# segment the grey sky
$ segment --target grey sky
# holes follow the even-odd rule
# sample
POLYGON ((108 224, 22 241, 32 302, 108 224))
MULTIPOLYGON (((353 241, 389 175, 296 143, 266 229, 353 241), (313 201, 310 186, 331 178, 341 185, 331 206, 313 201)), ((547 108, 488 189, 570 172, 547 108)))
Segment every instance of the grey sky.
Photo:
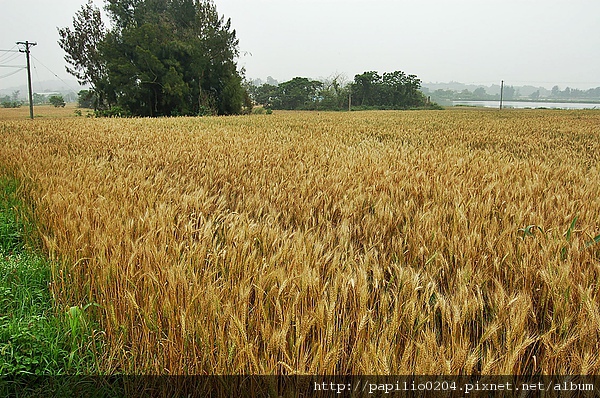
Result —
MULTIPOLYGON (((245 68, 247 77, 264 79, 269 75, 282 82, 297 76, 320 78, 342 72, 350 81, 355 74, 370 70, 385 71, 401 70, 416 75, 424 82, 459 81, 465 83, 492 84, 504 80, 506 84, 587 88, 600 86, 600 2, 593 0, 423 0, 415 1, 363 0, 215 0, 219 13, 231 18, 240 40, 239 66, 245 68)), ((0 50, 12 49, 17 41, 30 40, 39 43, 32 50, 34 66, 33 79, 41 81, 48 79, 72 79, 65 71, 62 51, 58 45, 57 26, 71 26, 72 17, 86 0, 0 0, 0 50)), ((21 84, 26 78, 25 71, 0 79, 0 88, 21 84)), ((0 52, 0 65, 4 65, 8 53, 0 52)), ((23 56, 7 64, 25 63, 23 56)), ((0 77, 14 69, 0 68, 0 77)), ((104 1, 94 0, 101 7, 104 1)))

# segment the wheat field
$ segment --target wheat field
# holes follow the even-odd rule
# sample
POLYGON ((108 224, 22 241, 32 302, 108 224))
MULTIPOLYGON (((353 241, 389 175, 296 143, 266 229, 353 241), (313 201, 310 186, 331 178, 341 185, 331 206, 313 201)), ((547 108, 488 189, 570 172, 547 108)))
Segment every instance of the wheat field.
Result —
POLYGON ((141 119, 62 118, 39 120, 0 120, 0 171, 20 178, 37 224, 42 249, 54 260, 52 291, 61 312, 78 304, 99 322, 104 346, 101 359, 102 372, 150 374, 600 374, 600 242, 600 176, 600 111, 498 110, 455 109, 443 111, 388 111, 329 113, 276 112, 272 115, 225 117, 141 119))

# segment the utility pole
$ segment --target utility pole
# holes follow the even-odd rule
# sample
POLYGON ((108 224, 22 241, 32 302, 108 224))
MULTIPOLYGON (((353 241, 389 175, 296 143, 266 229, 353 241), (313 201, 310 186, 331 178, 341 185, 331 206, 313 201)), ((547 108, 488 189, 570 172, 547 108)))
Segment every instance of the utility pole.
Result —
POLYGON ((348 111, 351 111, 351 91, 349 91, 348 98, 348 111))
POLYGON ((30 47, 38 44, 34 42, 24 41, 26 42, 17 42, 16 45, 25 45, 25 50, 18 50, 21 52, 25 52, 26 54, 27 63, 28 83, 29 100, 30 114, 30 118, 32 119, 34 118, 33 114, 33 110, 32 87, 31 79, 30 60, 30 47))
POLYGON ((502 79, 501 84, 500 101, 500 110, 502 109, 503 103, 503 90, 504 82, 502 79))

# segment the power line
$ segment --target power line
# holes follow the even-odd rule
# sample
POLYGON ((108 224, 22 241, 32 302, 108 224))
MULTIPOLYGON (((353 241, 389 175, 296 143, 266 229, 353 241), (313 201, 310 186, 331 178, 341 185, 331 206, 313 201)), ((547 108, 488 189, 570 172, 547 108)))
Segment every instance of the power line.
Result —
POLYGON ((21 72, 22 69, 26 69, 24 68, 22 68, 17 70, 4 75, 0 75, 0 79, 5 78, 16 74, 20 72, 21 72))
MULTIPOLYGON (((17 48, 17 44, 8 50, 0 49, 0 53, 5 53, 0 55, 0 62, 7 63, 5 62, 10 62, 18 58, 19 58, 19 51, 17 48)), ((14 75, 18 73, 26 67, 23 66, 18 66, 0 65, 0 67, 10 67, 18 69, 3 75, 0 75, 0 79, 6 78, 14 75)))
POLYGON ((0 50, 0 62, 4 63, 9 62, 14 59, 18 57, 19 57, 19 53, 18 49, 14 49, 18 46, 14 45, 10 50, 0 50))
POLYGON ((17 53, 7 53, 3 55, 0 55, 0 62, 5 63, 10 62, 20 57, 20 55, 17 51, 17 53))
MULTIPOLYGON (((39 76, 37 68, 36 63, 32 61, 31 63, 35 72, 35 75, 38 86, 38 90, 43 90, 43 87, 41 87, 41 80, 39 76)), ((33 59, 33 56, 32 57, 33 59)))
MULTIPOLYGON (((63 83, 75 93, 78 92, 72 87, 71 87, 69 83, 66 82, 61 78, 54 72, 35 57, 32 55, 31 57, 37 62, 45 68, 51 73, 58 79, 63 83)), ((37 70, 36 68, 36 72, 37 74, 37 70)), ((34 67, 35 69, 35 64, 34 67)))

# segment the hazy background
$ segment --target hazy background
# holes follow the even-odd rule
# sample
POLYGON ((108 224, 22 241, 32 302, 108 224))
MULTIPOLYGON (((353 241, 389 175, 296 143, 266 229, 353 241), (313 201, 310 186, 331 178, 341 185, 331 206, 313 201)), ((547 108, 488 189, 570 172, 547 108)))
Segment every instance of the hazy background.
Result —
MULTIPOLYGON (((596 0, 415 0, 216 0, 216 4, 220 14, 231 19, 240 41, 239 66, 245 68, 247 77, 253 79, 271 76, 281 82, 297 76, 320 78, 342 73, 351 81, 355 75, 372 69, 381 72, 399 70, 416 75, 424 82, 442 82, 457 81, 470 84, 497 84, 502 80, 511 85, 559 86, 585 89, 600 86, 600 2, 596 0)), ((34 90, 43 91, 42 81, 64 79, 76 90, 80 89, 65 71, 64 53, 57 43, 58 38, 57 27, 72 26, 72 17, 86 0, 0 0, 0 50, 16 50, 15 42, 28 40, 38 43, 32 49, 34 90)), ((4 66, 25 65, 25 54, 0 52, 0 90, 26 83, 26 71, 4 66)), ((104 1, 96 0, 96 4, 102 8, 104 1)))

